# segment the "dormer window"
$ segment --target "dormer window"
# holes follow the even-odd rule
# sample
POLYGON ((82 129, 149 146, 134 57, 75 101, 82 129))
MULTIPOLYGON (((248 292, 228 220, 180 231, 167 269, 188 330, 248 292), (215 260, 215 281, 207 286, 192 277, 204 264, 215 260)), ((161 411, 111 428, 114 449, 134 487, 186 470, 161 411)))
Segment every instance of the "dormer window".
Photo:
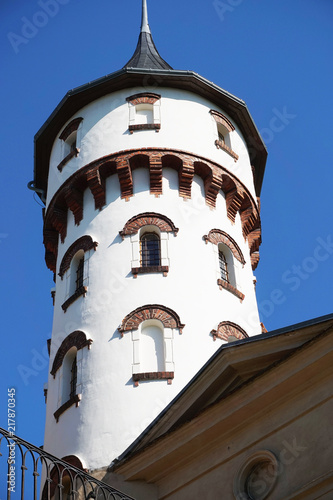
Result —
POLYGON ((129 130, 131 134, 135 131, 146 130, 154 130, 158 132, 161 126, 160 113, 160 102, 161 96, 153 93, 142 93, 140 94, 136 94, 127 98, 129 109, 129 130))
POLYGON ((69 123, 62 132, 59 137, 62 142, 62 160, 57 167, 60 172, 68 162, 74 157, 78 156, 80 151, 78 147, 78 135, 79 127, 82 122, 83 118, 76 118, 69 123))

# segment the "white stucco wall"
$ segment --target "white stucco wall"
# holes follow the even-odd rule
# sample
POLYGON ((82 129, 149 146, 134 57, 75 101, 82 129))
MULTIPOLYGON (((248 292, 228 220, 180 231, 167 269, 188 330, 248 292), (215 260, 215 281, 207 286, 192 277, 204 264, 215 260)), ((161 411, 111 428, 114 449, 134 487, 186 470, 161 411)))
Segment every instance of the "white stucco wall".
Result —
MULTIPOLYGON (((232 149, 240 157, 237 162, 226 152, 215 147, 215 141, 218 137, 216 121, 209 112, 211 108, 219 111, 229 118, 226 113, 205 99, 190 92, 181 90, 166 88, 151 89, 138 87, 113 93, 97 100, 80 110, 68 123, 74 118, 81 117, 83 121, 79 128, 77 145, 80 150, 79 155, 68 162, 60 173, 57 167, 63 158, 63 142, 59 138, 55 141, 51 156, 47 198, 47 205, 61 185, 66 180, 76 171, 94 160, 119 151, 147 147, 155 147, 172 148, 190 152, 207 158, 217 162, 235 174, 246 186, 255 198, 251 166, 245 142, 235 123, 235 130, 229 134, 232 149), (157 91, 161 96, 160 112, 161 116, 161 128, 159 132, 151 131, 136 131, 131 135, 128 129, 129 123, 129 105, 125 98, 143 92, 157 91)), ((60 134, 67 124, 58 132, 60 134)))
MULTIPOLYGON (((203 181, 195 175, 193 182, 191 199, 186 201, 179 196, 177 171, 165 168, 163 172, 163 194, 159 197, 149 194, 149 170, 139 168, 133 172, 134 195, 128 202, 121 198, 118 178, 115 174, 106 180, 106 206, 100 211, 95 209, 93 197, 89 189, 84 192, 83 221, 76 227, 72 213, 68 211, 67 238, 58 248, 57 274, 62 259, 69 246, 84 234, 98 242, 97 250, 86 252, 85 274, 88 290, 86 296, 78 298, 64 313, 61 306, 68 296, 67 275, 62 280, 57 275, 50 366, 62 341, 73 331, 82 330, 93 343, 90 350, 86 347, 79 351, 78 378, 82 398, 78 407, 72 406, 61 415, 57 424, 53 414, 58 409, 61 368, 48 381, 47 415, 44 448, 56 456, 77 455, 85 467, 92 469, 106 466, 132 443, 135 439, 190 380, 221 344, 218 338, 215 343, 210 333, 222 321, 234 321, 250 335, 260 334, 260 328, 248 244, 243 238, 239 215, 234 225, 227 217, 224 195, 221 191, 214 210, 205 205, 203 181), (126 315, 137 308, 148 304, 160 304, 176 311, 185 327, 182 334, 176 329, 168 333, 168 355, 174 366, 175 378, 170 386, 166 380, 142 382, 135 388, 132 380, 133 362, 133 335, 128 331, 121 337, 117 329, 126 315), (178 236, 168 233, 166 238, 169 273, 165 278, 162 274, 141 274, 135 279, 131 272, 132 244, 130 235, 123 240, 118 234, 130 218, 144 212, 156 212, 167 216, 179 229, 178 236), (243 266, 237 262, 237 287, 245 296, 243 302, 230 292, 217 287, 217 254, 214 245, 205 243, 202 237, 215 228, 225 231, 238 243, 247 263, 243 266)), ((76 114, 84 118, 79 139, 80 155, 66 166, 60 175, 55 166, 61 161, 58 140, 53 148, 50 171, 48 201, 73 171, 102 156, 126 149, 156 146, 184 150, 218 161, 231 170, 254 192, 251 168, 242 138, 236 130, 232 134, 232 148, 240 157, 237 163, 226 153, 216 148, 214 142, 217 137, 216 123, 208 111, 214 106, 188 92, 161 88, 161 132, 147 131, 128 133, 128 105, 125 98, 141 89, 130 89, 96 101, 76 114)))

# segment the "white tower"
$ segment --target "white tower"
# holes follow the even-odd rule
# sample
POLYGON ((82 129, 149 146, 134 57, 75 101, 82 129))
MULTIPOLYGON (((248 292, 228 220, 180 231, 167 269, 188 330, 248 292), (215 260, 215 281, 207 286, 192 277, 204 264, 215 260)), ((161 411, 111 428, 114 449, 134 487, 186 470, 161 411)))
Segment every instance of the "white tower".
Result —
POLYGON ((123 69, 68 93, 38 133, 35 140, 36 156, 35 175, 32 187, 43 196, 45 191, 44 239, 47 265, 54 272, 55 280, 53 332, 50 347, 50 373, 48 382, 46 428, 44 448, 58 457, 73 456, 87 469, 104 467, 125 450, 156 416, 175 396, 223 343, 258 334, 261 330, 256 302, 253 271, 259 260, 260 231, 259 198, 266 158, 266 150, 244 102, 193 72, 173 70, 160 56, 153 42, 148 23, 146 2, 143 1, 142 28, 134 55, 123 69))

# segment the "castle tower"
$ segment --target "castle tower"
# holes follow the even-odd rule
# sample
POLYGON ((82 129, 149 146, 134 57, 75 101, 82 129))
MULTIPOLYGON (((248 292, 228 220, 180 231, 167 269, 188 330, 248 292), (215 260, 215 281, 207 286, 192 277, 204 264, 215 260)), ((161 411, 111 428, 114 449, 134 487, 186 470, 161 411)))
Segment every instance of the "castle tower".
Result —
POLYGON ((256 301, 253 271, 259 261, 260 230, 259 199, 266 158, 266 150, 244 102, 193 72, 173 70, 160 56, 154 44, 148 23, 147 6, 143 0, 141 33, 134 55, 121 70, 69 92, 37 134, 35 140, 35 176, 31 186, 46 200, 44 219, 44 239, 47 265, 55 276, 53 331, 50 346, 50 372, 47 391, 47 411, 44 449, 59 457, 76 456, 88 470, 104 467, 125 450, 182 389, 222 344, 261 333, 256 301))

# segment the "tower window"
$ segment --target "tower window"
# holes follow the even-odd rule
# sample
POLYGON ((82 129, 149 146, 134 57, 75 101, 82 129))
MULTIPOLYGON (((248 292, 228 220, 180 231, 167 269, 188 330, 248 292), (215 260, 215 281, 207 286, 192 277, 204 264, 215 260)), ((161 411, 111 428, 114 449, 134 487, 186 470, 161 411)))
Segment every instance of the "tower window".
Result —
POLYGON ((141 93, 128 97, 127 99, 129 106, 129 129, 130 133, 142 130, 154 130, 158 132, 161 126, 160 111, 160 102, 161 96, 153 93, 141 93))
POLYGON ((226 282, 229 283, 229 276, 227 263, 226 258, 224 254, 220 249, 219 252, 219 267, 220 271, 221 279, 226 282))
POLYGON ((78 141, 78 133, 80 125, 83 119, 81 118, 76 118, 69 123, 62 132, 59 137, 62 142, 62 160, 57 167, 60 172, 64 167, 74 156, 78 156, 79 150, 77 145, 78 141))
POLYGON ((160 264, 160 240, 159 236, 155 233, 144 233, 141 238, 140 243, 140 259, 142 267, 146 267, 159 266, 160 264))

